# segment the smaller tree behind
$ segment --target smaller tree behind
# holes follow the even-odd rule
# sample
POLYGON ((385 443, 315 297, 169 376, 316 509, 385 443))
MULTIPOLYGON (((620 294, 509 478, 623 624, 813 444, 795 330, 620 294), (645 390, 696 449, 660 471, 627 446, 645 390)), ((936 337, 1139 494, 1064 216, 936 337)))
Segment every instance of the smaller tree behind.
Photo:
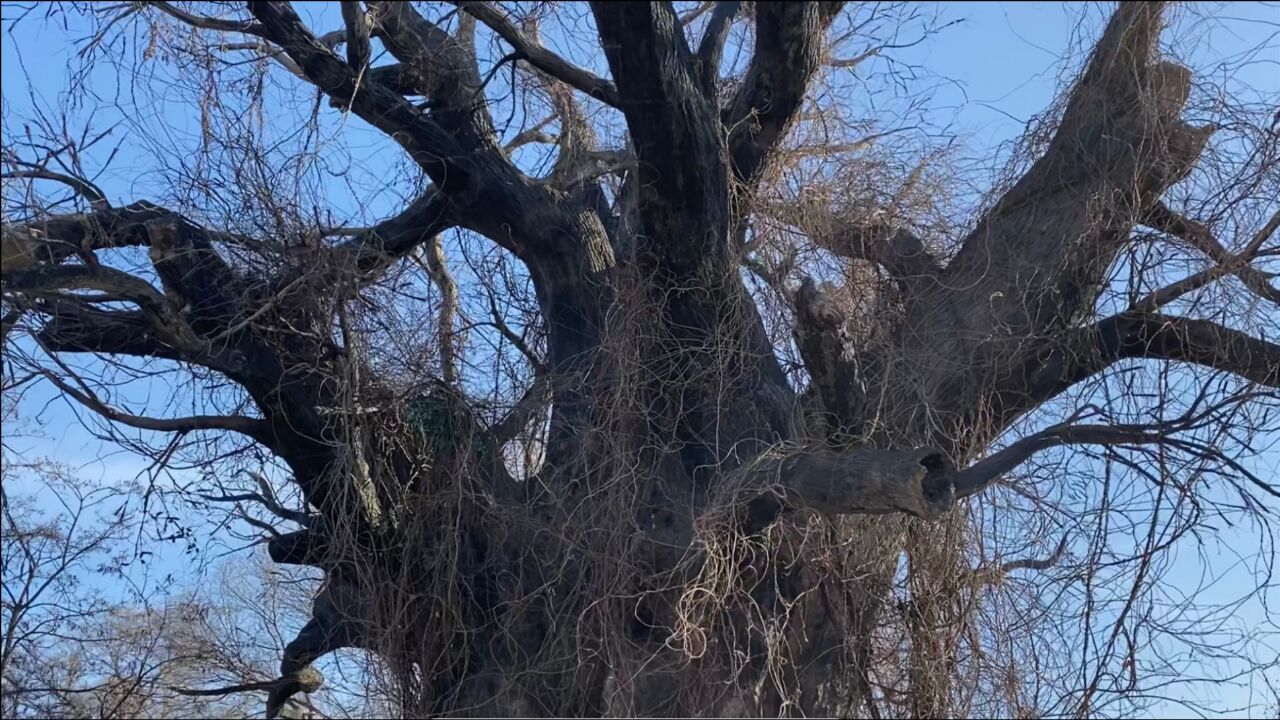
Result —
MULTIPOLYGON (((13 462, 6 451, 0 497, 0 582, 0 715, 6 718, 243 718, 259 713, 258 696, 252 693, 193 692, 209 686, 223 687, 271 680, 289 628, 278 625, 304 622, 315 579, 271 574, 261 557, 230 561, 213 568, 217 582, 161 588, 130 581, 140 558, 131 542, 143 519, 127 494, 112 486, 88 485, 68 469, 50 461, 13 462)), ((366 715, 364 692, 345 687, 308 697, 296 696, 286 710, 291 717, 337 717, 366 715)))

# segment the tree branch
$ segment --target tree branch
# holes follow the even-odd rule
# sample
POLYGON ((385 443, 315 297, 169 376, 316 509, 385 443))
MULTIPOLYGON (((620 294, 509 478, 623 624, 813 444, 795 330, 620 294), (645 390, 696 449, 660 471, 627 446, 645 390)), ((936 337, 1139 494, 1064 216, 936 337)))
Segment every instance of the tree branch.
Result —
POLYGON ((556 144, 557 140, 555 136, 545 132, 544 128, 557 118, 557 114, 552 114, 537 122, 533 126, 521 131, 503 146, 503 150, 509 153, 519 148, 532 143, 551 144, 556 144))
MULTIPOLYGON (((91 289, 109 293, 111 297, 126 299, 135 303, 146 312, 159 318, 172 315, 172 311, 166 298, 149 283, 128 273, 107 266, 61 265, 40 264, 33 267, 5 273, 3 279, 7 290, 31 294, 51 293, 61 295, 58 291, 91 289)), ((75 296, 64 296, 71 300, 75 296)))
MULTIPOLYGON (((474 63, 465 54, 464 46, 421 17, 408 3, 375 3, 375 28, 385 44, 407 67, 428 67, 439 76, 432 79, 428 94, 432 101, 430 116, 384 85, 366 82, 356 94, 356 76, 345 62, 315 38, 287 2, 250 2, 250 10, 259 18, 269 39, 284 48, 314 84, 336 101, 396 141, 433 180, 437 189, 455 210, 455 223, 481 233, 525 259, 529 258, 517 240, 527 234, 511 232, 526 222, 531 207, 547 208, 555 200, 551 190, 529 182, 510 162, 499 146, 482 96, 478 96, 479 81, 469 74, 474 63)), ((539 233, 530 231, 531 239, 563 241, 563 233, 539 233)))
POLYGON ((0 177, 9 178, 44 179, 59 182, 71 188, 90 203, 91 208, 95 210, 110 210, 111 206, 104 193, 90 181, 20 161, 11 161, 29 168, 12 172, 0 173, 0 177))
POLYGON ((870 58, 878 56, 884 48, 880 46, 875 46, 853 57, 840 59, 834 58, 827 61, 827 65, 831 67, 847 69, 852 69, 857 67, 870 58))
POLYGON ((1064 535, 1050 555, 1043 558, 1024 558, 1003 563, 997 570, 998 574, 1004 575, 1017 570, 1033 570, 1042 571, 1050 568, 1057 564, 1064 554, 1068 544, 1068 536, 1064 535))
POLYGON ((331 544, 326 535, 314 528, 305 528, 301 530, 285 533, 270 539, 267 544, 268 554, 275 563, 318 567, 324 567, 331 555, 331 544))
POLYGON ((805 509, 827 514, 876 514, 904 512, 917 517, 935 518, 949 510, 954 500, 948 472, 951 466, 945 455, 935 449, 889 450, 864 448, 842 453, 814 450, 764 456, 739 470, 729 490, 731 494, 718 506, 742 508, 745 530, 749 533, 758 532, 784 512, 805 509))
POLYGON ((359 0, 342 0, 340 6, 346 30, 346 50, 349 66, 358 74, 365 71, 369 63, 371 55, 370 33, 369 24, 359 0))
POLYGON ((1210 321, 1151 313, 1127 312, 1107 318, 1088 327, 1073 331, 1051 345, 1049 352, 1028 357, 1025 368, 1026 386, 1021 389, 1008 389, 1002 393, 1004 415, 1012 417, 1053 397, 1075 384, 1124 359, 1152 359, 1185 362, 1232 374, 1268 387, 1280 387, 1280 345, 1210 321))
MULTIPOLYGON (((909 382, 927 394, 923 401, 936 417, 970 417, 981 407, 999 406, 1001 418, 1012 419, 1029 407, 1027 396, 1043 396, 1039 390, 1028 393, 1024 378, 1011 378, 1008 369, 1009 354, 1044 352, 1046 340, 1063 337, 1095 308, 1098 296, 1106 286, 1108 269, 1130 238, 1132 226, 1150 204, 1193 169, 1214 127, 1192 127, 1180 117, 1192 87, 1189 69, 1157 58, 1163 3, 1134 1, 1116 8, 1078 81, 1069 93, 1060 123, 1042 155, 979 221, 936 282, 910 301, 903 353, 928 353, 948 360, 921 367, 909 382)), ((1040 389, 1057 385, 1061 376, 1029 365, 1026 373, 1038 375, 1040 389)), ((1076 366, 1064 356, 1058 369, 1076 366)))
POLYGON ((1280 345, 1247 334, 1210 321, 1154 314, 1134 315, 1125 313, 1101 322, 1094 328, 1100 343, 1100 358, 1144 358, 1181 361, 1231 373, 1251 381, 1271 387, 1280 387, 1280 345))
MULTIPOLYGON (((1208 407, 1197 404, 1181 417, 1156 423, 1139 425, 1078 424, 1073 419, 1023 438, 963 469, 955 470, 946 455, 937 449, 889 450, 862 448, 844 452, 813 450, 765 455, 736 472, 726 494, 713 507, 712 514, 729 510, 739 513, 748 532, 758 532, 785 512, 804 509, 832 515, 904 512, 917 517, 935 518, 948 511, 956 500, 976 495, 1040 451, 1057 446, 1083 444, 1109 446, 1165 445, 1228 465, 1266 493, 1280 498, 1280 488, 1265 482, 1225 456, 1215 445, 1178 438, 1176 434, 1203 427, 1214 420, 1222 407, 1244 401, 1255 395, 1245 393, 1208 407)), ((1037 567, 1050 561, 1025 561, 1011 567, 1037 567)))
POLYGON ((1175 63, 1156 60, 1156 44, 1161 30, 1163 2, 1132 2, 1118 6, 1096 46, 1087 67, 1069 95, 1062 119, 1046 151, 977 225, 947 268, 945 283, 956 290, 938 295, 938 302, 950 309, 936 321, 953 327, 952 336, 985 334, 993 324, 1012 337, 1033 337, 1061 327, 1091 308, 1107 268, 1128 237, 1134 219, 1169 187, 1190 172, 1213 128, 1192 128, 1180 116, 1190 89, 1190 71, 1175 63))
POLYGON ((728 180, 722 167, 722 139, 716 118, 716 108, 697 83, 692 56, 670 3, 624 3, 598 2, 591 6, 618 90, 638 165, 641 222, 649 247, 641 251, 659 263, 670 265, 676 277, 687 277, 699 264, 724 265, 720 269, 728 273, 730 264, 725 239, 718 236, 728 224, 728 180))
MULTIPOLYGON (((171 686, 172 690, 181 695, 195 697, 218 697, 243 692, 272 691, 285 685, 297 683, 299 687, 298 692, 313 692, 321 687, 323 678, 319 676, 318 680, 308 681, 309 676, 302 678, 288 678, 282 677, 269 680, 243 683, 218 688, 198 689, 171 686)), ((318 671, 308 669, 308 673, 314 673, 318 676, 318 671)))
POLYGON ((862 371, 853 360, 852 345, 844 329, 845 313, 819 290, 806 275, 794 296, 795 324, 793 335, 807 371, 824 409, 835 417, 845 420, 862 417, 867 391, 862 371))
POLYGON ((323 676, 311 667, 315 660, 338 649, 360 645, 362 623, 367 621, 363 606, 367 602, 360 590, 344 580, 330 576, 313 603, 312 618, 286 646, 281 663, 279 684, 270 691, 266 706, 266 717, 274 718, 293 695, 302 692, 312 692, 322 684, 323 676))
POLYGON ((551 397, 552 384, 549 377, 544 373, 537 373, 530 386, 507 414, 489 428, 488 432, 493 436, 500 447, 509 442, 524 429, 537 411, 546 407, 551 397))
POLYGON ((755 49, 741 88, 723 113, 723 122, 729 133, 729 153, 735 178, 748 187, 752 187, 773 151, 777 148, 802 104, 810 82, 822 62, 824 35, 843 3, 788 2, 756 4, 756 36, 755 49))
POLYGON ((423 248, 421 264, 426 272, 441 294, 441 304, 437 321, 437 332, 442 378, 447 385, 454 386, 458 382, 457 361, 457 353, 454 340, 456 331, 454 325, 459 305, 457 285, 448 269, 442 243, 438 234, 423 248))
POLYGON ((475 181, 474 168, 455 160, 468 155, 452 135, 434 121, 419 112, 402 97, 382 86, 370 85, 357 95, 355 73, 308 30, 287 2, 250 2, 249 7, 262 26, 264 36, 284 49, 303 71, 308 80, 339 102, 350 107, 359 116, 397 141, 446 193, 475 181))
POLYGON ((265 477, 257 473, 251 473, 259 487, 259 491, 230 495, 224 494, 220 495, 198 494, 202 499, 212 502, 231 502, 235 503, 252 501, 262 506, 274 515, 284 520, 294 522, 305 527, 310 524, 311 519, 306 513, 284 507, 278 500, 265 477))
POLYGON ((504 39, 529 63, 543 72, 594 98, 614 107, 621 107, 617 91, 612 83, 570 63, 533 40, 506 18, 502 11, 489 2, 469 1, 460 1, 455 3, 460 9, 476 18, 504 39))
POLYGON ((399 60, 403 71, 407 71, 430 99, 433 113, 438 116, 453 115, 442 122, 454 129, 482 112, 481 84, 467 47, 405 3, 371 2, 370 6, 376 31, 390 53, 399 60))
POLYGON ((128 414, 108 406, 87 390, 83 391, 77 389, 51 372, 43 370, 42 375, 63 392, 82 405, 109 420, 134 428, 162 432, 178 432, 183 433, 201 430, 222 430, 240 433, 269 446, 271 438, 268 424, 259 419, 242 416, 211 416, 205 415, 164 419, 128 414))
POLYGON ((942 271, 940 263, 928 251, 921 239, 906 229, 877 224, 859 226, 844 223, 836 225, 829 233, 818 233, 813 236, 815 242, 838 256, 868 261, 880 265, 895 279, 904 280, 934 277, 942 271))
POLYGON ((266 40, 260 39, 248 41, 231 43, 224 43, 217 45, 215 49, 222 52, 229 51, 252 51, 261 56, 269 58, 274 61, 291 74, 303 80, 307 80, 306 76, 298 65, 281 49, 266 40))
POLYGON ((263 30, 261 24, 250 21, 231 21, 193 14, 179 8, 170 3, 159 0, 151 0, 146 3, 194 27, 224 32, 234 32, 255 35, 263 35, 263 30))
POLYGON ((682 26, 688 26, 707 12, 715 8, 720 3, 715 0, 704 0, 695 8, 679 16, 679 21, 682 26))
POLYGON ((3 266, 0 271, 7 274, 39 262, 57 263, 75 254, 117 247, 148 245, 150 240, 146 227, 151 223, 176 221, 181 215, 143 201, 120 208, 101 209, 88 213, 77 213, 44 218, 21 224, 5 224, 0 232, 3 266))
POLYGON ((433 185, 397 215, 379 222, 367 231, 359 234, 335 248, 339 252, 354 252, 356 270, 362 274, 369 274, 414 251, 422 244, 437 236, 456 224, 455 212, 448 198, 433 185))
POLYGON ((188 348, 177 348, 164 339, 152 320, 142 311, 103 311, 85 307, 80 303, 54 302, 40 302, 35 309, 49 319, 36 337, 54 352, 75 352, 111 354, 193 361, 211 367, 220 366, 208 358, 193 359, 188 348))
POLYGON ((724 48, 733 20, 742 5, 738 0, 722 0, 714 4, 714 9, 696 53, 699 79, 705 91, 713 95, 724 48))
MULTIPOLYGON (((663 318, 682 340, 679 352, 666 355, 660 362, 704 361, 706 340, 731 327, 736 351, 723 357, 722 372, 736 383, 750 377, 758 394, 748 402, 746 393, 732 397, 727 404, 707 387, 682 389, 683 401, 706 403, 708 419, 715 413, 728 418, 756 411, 761 422, 753 428, 739 423, 734 431, 745 442, 771 442, 785 433, 790 424, 793 392, 769 343, 763 321, 741 281, 738 246, 733 243, 732 180, 724 158, 724 133, 716 104, 701 87, 684 32, 670 3, 632 3, 592 2, 591 7, 618 91, 636 157, 637 225, 634 248, 626 249, 638 270, 649 276, 654 298, 661 298, 663 318)), ((705 463, 711 451, 702 443, 713 432, 707 427, 688 431, 699 438, 687 446, 690 464, 705 463)), ((725 449, 738 441, 719 436, 725 449)))
POLYGON ((75 279, 77 284, 120 290, 116 285, 102 285, 104 276, 117 272, 101 266, 59 266, 55 264, 74 252, 126 245, 149 245, 152 264, 165 289, 165 295, 154 294, 148 283, 135 279, 124 289, 150 312, 101 311, 87 307, 87 300, 64 294, 34 293, 22 301, 51 319, 37 336, 57 362, 56 352, 101 352, 157 357, 192 362, 223 373, 246 388, 263 413, 263 420, 242 421, 202 417, 165 421, 120 413, 71 388, 68 394, 112 420, 144 429, 181 432, 196 429, 229 429, 248 434, 288 461, 308 498, 320 501, 326 489, 319 487, 335 450, 327 438, 326 423, 316 412, 318 388, 313 368, 303 373, 294 372, 285 383, 286 361, 255 332, 251 318, 275 296, 263 293, 271 286, 242 277, 221 258, 211 243, 215 238, 240 243, 241 238, 207 231, 178 214, 143 202, 129 207, 85 215, 61 216, 17 228, 5 226, 5 246, 23 230, 35 239, 37 252, 23 256, 26 266, 38 261, 43 264, 23 271, 24 263, 5 263, 5 282, 32 274, 75 279), (169 308, 182 307, 180 317, 169 308))
POLYGON ((1206 225, 1173 211, 1161 201, 1156 201, 1143 216, 1142 223, 1152 228, 1187 241, 1215 261, 1215 267, 1157 291, 1138 303, 1139 307, 1153 309, 1227 274, 1235 274, 1245 286, 1258 295, 1280 306, 1280 290, 1269 285, 1267 276, 1249 264, 1267 239, 1271 237, 1280 226, 1280 211, 1273 214, 1237 255, 1229 252, 1206 225))
MULTIPOLYGON (((964 469, 956 472, 948 478, 957 499, 971 496, 980 493, 1008 472, 1042 450, 1067 444, 1124 445, 1168 444, 1192 450, 1204 456, 1222 459, 1221 452, 1212 447, 1175 439, 1173 434, 1192 425, 1197 418, 1190 417, 1153 425, 1086 425, 1066 423, 1049 428, 1018 440, 1003 449, 964 469)), ((1254 478, 1249 478, 1268 493, 1280 497, 1280 491, 1254 478)))

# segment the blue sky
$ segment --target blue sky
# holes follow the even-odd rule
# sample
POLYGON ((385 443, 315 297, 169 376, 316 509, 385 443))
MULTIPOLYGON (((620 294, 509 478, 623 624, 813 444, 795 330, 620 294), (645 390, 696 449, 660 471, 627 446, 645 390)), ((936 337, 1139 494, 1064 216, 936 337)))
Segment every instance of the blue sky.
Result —
MULTIPOLYGON (((1097 4, 987 2, 920 6, 948 20, 964 20, 918 46, 894 52, 895 61, 918 66, 916 83, 933 88, 934 101, 928 118, 936 125, 948 127, 966 143, 966 157, 993 167, 1030 120, 1052 102, 1066 71, 1074 69, 1109 7, 1097 4), (1090 31, 1079 36, 1080 19, 1090 31)), ((1226 6, 1204 5, 1176 9, 1169 35, 1193 67, 1211 67, 1227 60, 1240 67, 1232 77, 1214 78, 1234 89, 1280 100, 1280 10, 1273 4, 1233 3, 1226 6), (1262 48, 1255 57, 1241 57, 1250 48, 1262 48), (1202 16, 1216 13, 1223 19, 1207 22, 1202 16)), ((73 116, 105 127, 127 112, 134 121, 120 130, 121 151, 98 183, 116 203, 161 196, 168 190, 158 177, 147 172, 153 165, 147 127, 182 145, 199 141, 200 119, 186 103, 150 103, 140 106, 129 101, 129 87, 105 66, 90 75, 99 102, 91 109, 71 109, 73 116)), ((88 32, 73 20, 68 30, 35 22, 24 23, 17 33, 0 36, 1 83, 5 113, 17 118, 31 112, 30 93, 52 107, 66 102, 60 95, 77 64, 71 39, 81 40, 88 32)), ((6 427, 6 444, 34 454, 47 454, 82 467, 84 474, 106 480, 133 479, 148 465, 144 460, 98 440, 80 424, 75 414, 46 387, 23 400, 28 421, 44 427, 43 437, 18 438, 6 427)), ((1190 585, 1207 572, 1224 574, 1213 593, 1229 594, 1236 584, 1249 581, 1249 570, 1232 561, 1232 550, 1247 556, 1257 546, 1250 527, 1226 531, 1207 550, 1181 554, 1170 577, 1190 585)), ((341 137, 353 170, 369 179, 392 172, 399 162, 398 152, 354 117, 349 119, 341 137)), ((373 200, 359 202, 366 219, 393 212, 408 191, 397 188, 373 200)), ((1257 702, 1247 687, 1197 688, 1228 706, 1239 707, 1257 702)), ((1262 477, 1280 476, 1280 453, 1272 451, 1255 460, 1254 468, 1262 477)), ((355 196, 342 193, 338 182, 331 194, 341 220, 356 214, 355 196)), ((128 394, 137 399, 167 400, 173 391, 164 387, 132 386, 128 394)), ((1237 618, 1245 627, 1263 617, 1255 602, 1241 609, 1237 618)), ((334 26, 335 10, 309 6, 305 11, 325 15, 318 28, 334 26)), ((602 58, 576 58, 604 72, 602 58)), ((5 21, 16 15, 15 5, 4 5, 5 21)), ((1173 706, 1156 706, 1153 717, 1169 712, 1173 706)), ((309 108, 302 102, 296 111, 302 117, 309 108)), ((550 31, 547 43, 555 47, 556 35, 550 31)))

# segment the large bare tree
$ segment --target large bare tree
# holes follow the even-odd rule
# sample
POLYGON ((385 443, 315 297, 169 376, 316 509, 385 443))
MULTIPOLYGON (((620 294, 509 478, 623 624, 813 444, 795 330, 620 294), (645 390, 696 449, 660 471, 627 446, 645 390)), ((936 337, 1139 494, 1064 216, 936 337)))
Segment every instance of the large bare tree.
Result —
MULTIPOLYGON (((1274 432, 1280 355, 1274 335, 1278 139, 1270 108, 1198 93, 1191 70, 1159 52, 1167 6, 1138 1, 1113 8, 1077 76, 1022 149, 1011 173, 969 216, 960 212, 938 148, 882 150, 899 127, 858 125, 836 78, 902 46, 896 27, 921 20, 913 8, 821 2, 548 4, 341 2, 338 29, 304 22, 301 3, 143 3, 83 8, 98 21, 81 57, 127 61, 191 90, 203 151, 173 161, 174 202, 120 204, 96 185, 80 158, 97 135, 56 142, 5 130, 6 198, 3 287, 11 386, 41 379, 139 445, 137 430, 168 435, 159 458, 200 451, 217 491, 206 500, 255 506, 274 561, 324 570, 311 621, 286 648, 267 714, 318 681, 310 663, 341 647, 367 648, 382 658, 405 714, 570 715, 870 714, 939 717, 957 713, 1099 712, 1137 670, 1135 620, 1153 556, 1211 502, 1262 512, 1277 490, 1241 459, 1257 430, 1274 432), (1036 623, 996 598, 1007 574, 1052 569, 1068 548, 1094 548, 1087 517, 1107 517, 1115 468, 1147 478, 1150 502, 1125 516, 1139 538, 1109 641, 1053 669, 1039 665, 1034 628, 991 640, 991 609, 1007 608, 997 623, 1036 623), (411 195, 395 215, 355 228, 307 205, 308 172, 343 177, 319 117, 377 129, 409 158, 411 171, 385 180, 411 195), (122 407, 108 374, 183 376, 182 403, 198 413, 165 418, 122 407), (264 447, 286 467, 294 501, 265 477, 236 486, 233 463, 264 447), (1043 557, 987 553, 991 527, 1044 538, 1038 518, 1056 522, 1043 557), (1040 461, 1064 445, 1099 449, 1098 462, 1060 466, 1040 461), (285 132, 256 120, 292 95, 298 121, 285 132), (1064 490, 1084 468, 1098 471, 1074 498, 1064 490), (1069 710, 1046 697, 1070 684, 1069 710), (33 187, 71 189, 53 204, 33 187), (307 151, 279 159, 288 141, 307 151)), ((1086 612, 1100 611, 1096 556, 1083 582, 1086 612)))

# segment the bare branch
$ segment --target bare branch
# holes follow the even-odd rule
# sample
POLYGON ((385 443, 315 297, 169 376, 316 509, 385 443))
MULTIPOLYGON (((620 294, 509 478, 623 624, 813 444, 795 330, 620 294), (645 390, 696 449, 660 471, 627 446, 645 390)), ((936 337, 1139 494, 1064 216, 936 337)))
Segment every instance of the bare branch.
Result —
POLYGON ((531 385, 506 415, 488 429, 500 446, 508 443, 526 427, 537 411, 546 407, 551 398, 552 384, 547 373, 536 373, 531 385))
POLYGON ((3 274, 6 289, 26 294, 53 293, 66 290, 88 289, 104 291, 111 296, 135 302, 146 311, 158 317, 171 317, 173 312, 166 298, 146 281, 114 268, 103 266, 62 266, 41 264, 30 268, 17 270, 3 274))
POLYGON ((704 0, 695 8, 679 16, 679 21, 682 26, 687 26, 695 21, 700 17, 720 4, 717 0, 704 0))
POLYGON ((454 326, 459 304, 457 286, 448 269, 440 236, 436 235, 422 249, 420 263, 441 294, 441 305, 437 322, 437 331, 442 377, 445 383, 452 386, 458 382, 457 365, 457 353, 454 326))
POLYGON ((12 178, 46 179, 62 183, 70 187, 90 203, 91 207, 95 210, 110 210, 111 206, 104 193, 95 185, 87 180, 18 161, 12 161, 22 165, 29 166, 29 169, 10 172, 0 173, 0 177, 12 178))
POLYGON ((1280 226, 1280 211, 1276 212, 1237 254, 1231 254, 1204 224, 1175 212, 1161 201, 1156 201, 1141 220, 1148 226, 1187 241, 1207 255, 1216 263, 1215 267, 1157 291, 1137 304, 1143 308, 1155 308, 1227 274, 1235 274, 1250 290, 1280 306, 1280 289, 1270 286, 1265 275, 1249 264, 1267 239, 1271 237, 1280 226))
MULTIPOLYGON (((442 62, 452 83, 431 83, 432 110, 428 114, 382 84, 366 83, 357 94, 357 79, 351 68, 312 34, 286 2, 252 2, 249 8, 263 22, 268 38, 285 49, 306 74, 309 80, 336 101, 394 139, 435 182, 436 188, 457 211, 457 223, 481 233, 520 256, 524 252, 511 228, 519 225, 530 207, 555 202, 548 190, 527 184, 498 146, 486 103, 478 102, 479 80, 468 75, 473 65, 456 40, 417 14, 408 3, 376 3, 375 27, 386 45, 406 66, 439 69, 433 63, 442 62)), ((542 235, 530 233, 529 240, 542 240, 542 235)))
POLYGON ((837 453, 807 449, 793 453, 768 454, 741 469, 731 486, 729 501, 718 506, 742 508, 745 530, 757 533, 784 512, 805 509, 827 514, 874 514, 904 512, 917 517, 934 518, 949 510, 953 502, 952 487, 948 473, 950 464, 945 455, 935 449, 889 450, 864 448, 837 453))
POLYGON ((618 107, 620 102, 615 88, 612 83, 570 63, 537 43, 506 18, 502 11, 491 3, 479 1, 463 1, 456 3, 462 10, 478 19, 510 44, 533 66, 553 77, 611 106, 618 107))
POLYGON ((1154 314, 1134 315, 1126 313, 1100 322, 1092 330, 1100 340, 1102 358, 1145 358, 1183 361, 1234 374, 1251 381, 1274 388, 1280 387, 1280 345, 1226 327, 1210 321, 1154 314))
MULTIPOLYGON (((266 690, 272 690, 291 681, 287 678, 277 678, 272 680, 251 682, 216 688, 190 688, 172 687, 173 691, 185 696, 200 697, 215 697, 244 692, 256 692, 266 690)), ((321 686, 317 683, 314 688, 317 689, 321 686)))
POLYGON ((292 696, 298 693, 312 692, 323 683, 323 676, 310 666, 315 660, 338 649, 360 645, 360 625, 364 618, 362 607, 367 601, 357 590, 341 580, 331 579, 315 599, 312 610, 312 617, 285 648, 280 668, 280 684, 270 691, 266 705, 266 717, 275 718, 292 696))
POLYGON ((277 718, 292 695, 299 693, 313 693, 322 687, 324 679, 320 672, 310 667, 302 667, 294 674, 280 677, 273 680, 244 683, 219 688, 199 689, 172 687, 173 691, 185 696, 200 697, 218 697, 236 693, 270 691, 266 718, 277 718))
POLYGON ((372 84, 356 94, 356 76, 347 65, 307 29, 287 2, 250 2, 250 9, 259 19, 266 37, 284 49, 305 73, 307 78, 336 100, 351 107, 358 115, 396 140, 437 182, 445 192, 476 179, 473 168, 451 161, 467 155, 454 136, 389 89, 372 84))
MULTIPOLYGON (((429 187, 398 214, 379 222, 372 227, 349 230, 351 237, 329 251, 328 269, 331 274, 353 273, 367 280, 373 280, 396 260, 414 253, 420 246, 456 224, 455 211, 449 199, 433 185, 429 187)), ((311 273, 309 280, 334 279, 332 274, 316 278, 314 274, 315 268, 298 265, 272 282, 274 295, 311 273)))
POLYGON ((870 58, 879 56, 887 50, 904 49, 917 46, 929 37, 951 26, 959 24, 962 20, 957 19, 935 27, 930 27, 917 39, 905 42, 885 43, 877 44, 854 56, 847 58, 832 58, 827 60, 826 64, 831 67, 846 69, 851 69, 855 68, 870 58))
POLYGON ((920 238, 904 228, 875 223, 859 226, 840 222, 828 233, 815 234, 814 239, 818 244, 839 256, 873 262, 883 267, 893 277, 900 280, 934 277, 942 271, 941 265, 929 252, 920 238))
POLYGON ((734 19, 742 4, 736 0, 725 0, 714 3, 714 9, 696 53, 700 81, 708 93, 712 92, 717 78, 725 44, 734 19))
POLYGON ((1025 558, 1003 563, 998 569, 998 573, 1002 575, 1018 570, 1033 570, 1042 571, 1050 568, 1057 564, 1064 554, 1068 543, 1068 536, 1064 535, 1054 550, 1049 556, 1042 558, 1025 558))
POLYGON ((857 55, 850 58, 828 60, 827 64, 832 67, 847 69, 852 69, 857 67, 867 60, 880 54, 882 47, 878 46, 869 49, 857 55))
POLYGON ((251 51, 261 56, 272 59, 288 72, 301 79, 307 80, 306 76, 298 65, 281 49, 266 40, 257 40, 219 44, 215 49, 221 52, 230 51, 251 51))
MULTIPOLYGON (((1181 419, 1154 425, 1087 425, 1066 423, 1049 428, 1018 440, 1003 449, 964 469, 956 472, 948 478, 954 489, 956 498, 964 498, 980 493, 1008 472, 1044 449, 1071 444, 1110 445, 1137 445, 1180 444, 1172 435, 1191 424, 1186 417, 1181 419)), ((1203 455, 1221 457, 1221 453, 1211 447, 1182 442, 1203 455)), ((1258 482, 1262 489, 1280 498, 1280 489, 1258 482)))
POLYGON ((115 247, 149 245, 148 224, 159 221, 174 222, 180 215, 143 201, 120 208, 100 210, 91 213, 54 216, 20 225, 7 223, 0 232, 0 247, 3 251, 3 272, 9 273, 37 262, 55 263, 78 253, 115 247))
POLYGON ((259 487, 259 491, 229 495, 225 494, 220 495, 198 494, 202 499, 212 502, 231 502, 235 503, 252 501, 260 505, 279 518, 306 526, 310 524, 311 519, 306 513, 284 507, 276 497, 265 477, 260 474, 252 473, 259 487))
POLYGON ((1130 226, 1143 208, 1191 171, 1214 127, 1192 127, 1180 117, 1190 89, 1190 71, 1178 64, 1157 59, 1156 46, 1162 23, 1162 3, 1129 3, 1120 5, 1106 26, 1085 70, 1068 97, 1061 120, 1045 152, 983 218, 963 242, 960 251, 947 266, 945 283, 955 289, 937 294, 936 302, 949 310, 935 316, 940 327, 921 331, 921 339, 939 334, 959 339, 986 331, 994 324, 1006 336, 1030 338, 1053 332, 1089 310, 1104 281, 1104 272, 1128 239, 1130 226))
POLYGON ((169 2, 161 0, 150 0, 146 3, 194 27, 224 32, 235 32, 253 35, 262 35, 263 29, 262 24, 251 21, 231 21, 193 14, 179 8, 169 2))
POLYGON ((1228 373, 1268 387, 1280 387, 1280 345, 1258 338, 1211 321, 1150 313, 1126 312, 1107 318, 1088 327, 1073 331, 1049 346, 1050 351, 1028 357, 1025 376, 1028 385, 1008 389, 1001 407, 1012 417, 1053 397, 1075 384, 1124 359, 1152 359, 1185 362, 1228 373))
POLYGON ((772 153, 778 147, 801 105, 812 79, 821 63, 825 32, 839 10, 841 3, 798 2, 794 3, 761 3, 756 6, 756 40, 754 53, 741 88, 723 112, 723 122, 729 133, 729 150, 733 172, 739 182, 752 186, 772 153))
POLYGON ((370 33, 369 24, 359 0, 343 0, 340 4, 346 30, 346 48, 348 63, 355 72, 363 73, 368 66, 371 56, 370 33))
POLYGON ((50 371, 44 371, 43 375, 63 392, 84 406, 107 419, 130 427, 161 432, 176 432, 183 433, 201 430, 224 430, 244 434, 270 447, 270 426, 262 420, 243 416, 209 416, 205 415, 163 419, 129 414, 108 406, 87 390, 80 391, 50 371))
POLYGON ((504 151, 510 152, 531 143, 556 144, 556 137, 544 131, 545 127, 556 119, 556 115, 550 115, 519 133, 503 146, 504 151))
MULTIPOLYGON (((81 303, 54 302, 37 305, 37 309, 49 319, 36 336, 54 352, 85 352, 185 360, 193 359, 188 348, 175 347, 167 342, 150 317, 141 311, 103 311, 86 307, 81 303)), ((198 363, 218 367, 212 359, 203 358, 198 363)))

